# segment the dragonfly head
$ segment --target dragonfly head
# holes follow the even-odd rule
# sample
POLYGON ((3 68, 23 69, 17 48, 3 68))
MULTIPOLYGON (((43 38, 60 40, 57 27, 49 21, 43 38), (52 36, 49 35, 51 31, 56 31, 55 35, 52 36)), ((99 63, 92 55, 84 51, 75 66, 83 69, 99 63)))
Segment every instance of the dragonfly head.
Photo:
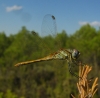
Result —
POLYGON ((72 57, 73 59, 77 59, 79 57, 80 53, 78 50, 74 49, 72 52, 72 57))

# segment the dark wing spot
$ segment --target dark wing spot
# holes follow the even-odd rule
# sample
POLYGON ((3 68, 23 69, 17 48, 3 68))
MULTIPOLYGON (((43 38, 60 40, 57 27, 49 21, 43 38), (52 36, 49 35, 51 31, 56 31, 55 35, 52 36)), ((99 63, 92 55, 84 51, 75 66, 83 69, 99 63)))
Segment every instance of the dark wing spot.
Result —
POLYGON ((52 14, 52 19, 55 20, 55 18, 52 14))
POLYGON ((38 34, 34 31, 32 31, 30 32, 34 35, 36 35, 38 34))

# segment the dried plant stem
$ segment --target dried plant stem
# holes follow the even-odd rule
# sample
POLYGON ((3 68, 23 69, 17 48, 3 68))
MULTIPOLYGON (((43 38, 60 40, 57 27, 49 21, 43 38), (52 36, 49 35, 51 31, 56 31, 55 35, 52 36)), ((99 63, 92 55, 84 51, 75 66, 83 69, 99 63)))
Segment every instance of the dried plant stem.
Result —
MULTIPOLYGON (((78 98, 93 98, 94 95, 98 89, 97 86, 98 86, 97 81, 98 83, 98 77, 96 77, 91 87, 90 86, 91 81, 92 83, 91 79, 87 79, 89 73, 92 69, 92 67, 87 65, 83 65, 85 66, 79 66, 79 77, 83 78, 81 80, 80 78, 77 84, 77 86, 79 93, 79 94, 78 98)), ((74 98, 77 98, 72 95, 71 96, 74 98)))

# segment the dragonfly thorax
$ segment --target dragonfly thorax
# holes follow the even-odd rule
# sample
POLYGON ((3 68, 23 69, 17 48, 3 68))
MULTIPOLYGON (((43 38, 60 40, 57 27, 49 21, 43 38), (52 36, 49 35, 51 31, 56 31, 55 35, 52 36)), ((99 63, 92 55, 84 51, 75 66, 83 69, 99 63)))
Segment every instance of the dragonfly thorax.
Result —
POLYGON ((69 61, 75 60, 79 57, 80 53, 78 50, 74 49, 73 50, 69 49, 68 50, 64 49, 66 50, 60 50, 54 54, 53 58, 56 59, 60 59, 65 60, 65 59, 69 61))
POLYGON ((64 60, 69 58, 69 54, 65 52, 67 51, 64 50, 59 50, 56 54, 55 52, 54 59, 59 59, 64 60))

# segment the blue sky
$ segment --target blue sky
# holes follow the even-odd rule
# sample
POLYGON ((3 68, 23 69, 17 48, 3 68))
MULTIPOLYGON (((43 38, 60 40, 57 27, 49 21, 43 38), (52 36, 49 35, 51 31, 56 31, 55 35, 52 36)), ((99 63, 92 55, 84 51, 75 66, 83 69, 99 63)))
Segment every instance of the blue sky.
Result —
POLYGON ((43 17, 47 14, 53 14, 56 18, 57 27, 57 31, 60 32, 65 29, 68 34, 72 34, 77 30, 83 25, 88 23, 93 26, 97 28, 100 26, 100 0, 0 0, 0 32, 4 31, 7 35, 11 34, 15 34, 19 32, 17 31, 21 30, 21 27, 25 25, 28 30, 34 30, 40 33, 41 32, 41 28, 43 17))

